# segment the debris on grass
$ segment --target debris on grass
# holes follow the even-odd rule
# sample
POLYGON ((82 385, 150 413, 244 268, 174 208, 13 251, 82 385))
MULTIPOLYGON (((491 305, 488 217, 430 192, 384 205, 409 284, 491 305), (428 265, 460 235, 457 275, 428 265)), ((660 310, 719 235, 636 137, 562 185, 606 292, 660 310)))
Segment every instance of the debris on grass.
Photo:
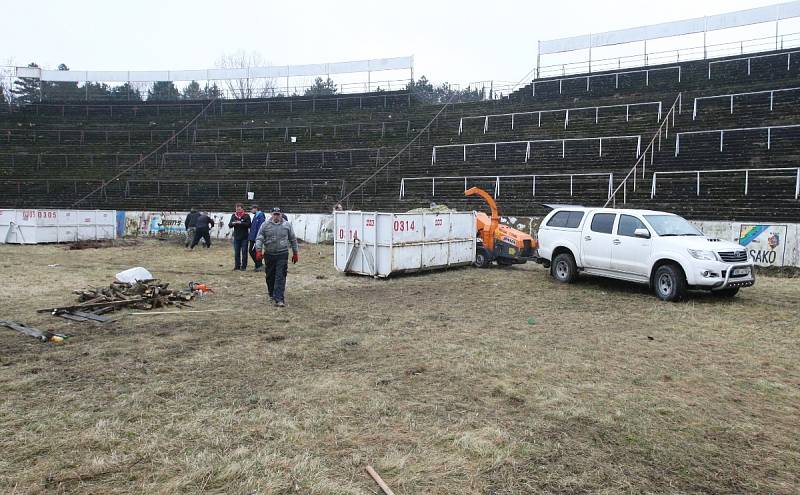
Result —
POLYGON ((25 324, 12 321, 0 320, 0 325, 37 339, 42 342, 61 343, 69 337, 67 335, 45 331, 30 327, 25 324))
POLYGON ((366 470, 368 473, 378 485, 381 489, 386 495, 394 495, 394 493, 383 480, 380 476, 370 465, 366 466, 366 470))
POLYGON ((127 247, 140 245, 142 241, 138 239, 111 239, 107 240, 83 240, 70 243, 66 245, 66 250, 74 250, 97 249, 117 247, 127 247))
POLYGON ((191 307, 187 302, 192 300, 199 293, 190 289, 174 290, 169 288, 169 283, 163 283, 156 279, 127 283, 115 281, 108 286, 101 288, 91 287, 73 291, 78 297, 78 304, 68 305, 37 310, 37 312, 47 312, 73 320, 80 321, 92 320, 101 321, 108 320, 97 315, 125 308, 148 310, 170 306, 183 307, 191 307))

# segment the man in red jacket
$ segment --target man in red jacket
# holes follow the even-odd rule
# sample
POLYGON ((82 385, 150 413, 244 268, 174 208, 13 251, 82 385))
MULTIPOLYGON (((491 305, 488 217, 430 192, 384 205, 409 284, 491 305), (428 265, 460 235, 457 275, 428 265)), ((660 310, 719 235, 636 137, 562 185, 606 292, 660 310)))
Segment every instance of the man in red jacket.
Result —
POLYGON ((248 239, 251 222, 250 216, 245 212, 242 203, 237 203, 235 212, 231 217, 228 226, 233 229, 232 235, 234 251, 235 265, 234 270, 238 270, 245 271, 247 266, 248 258, 248 239))

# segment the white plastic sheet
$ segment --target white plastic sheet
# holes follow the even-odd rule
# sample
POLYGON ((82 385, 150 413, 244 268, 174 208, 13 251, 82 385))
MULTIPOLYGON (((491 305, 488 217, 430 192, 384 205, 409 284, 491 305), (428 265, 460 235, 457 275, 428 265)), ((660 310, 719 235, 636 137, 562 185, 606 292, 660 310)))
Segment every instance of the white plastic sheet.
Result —
POLYGON ((649 25, 620 30, 543 41, 539 41, 539 54, 542 55, 626 43, 691 34, 709 31, 738 27, 767 22, 772 22, 796 17, 800 17, 800 0, 786 3, 731 12, 717 15, 649 25))
POLYGON ((412 69, 414 56, 315 64, 245 68, 160 71, 86 71, 76 70, 62 71, 23 67, 16 67, 16 77, 24 77, 39 78, 46 81, 61 81, 80 82, 89 81, 122 82, 184 81, 193 80, 216 80, 277 77, 309 76, 327 74, 339 74, 374 71, 412 69))
POLYGON ((149 271, 142 267, 134 267, 118 273, 115 276, 118 281, 124 283, 134 283, 138 281, 145 280, 152 280, 154 277, 149 271))

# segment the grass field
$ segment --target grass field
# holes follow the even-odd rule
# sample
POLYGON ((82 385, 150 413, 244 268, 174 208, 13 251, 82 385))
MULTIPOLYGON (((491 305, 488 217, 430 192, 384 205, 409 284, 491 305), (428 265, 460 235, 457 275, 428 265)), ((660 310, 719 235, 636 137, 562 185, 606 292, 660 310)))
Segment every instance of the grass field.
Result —
POLYGON ((556 285, 538 265, 483 270, 468 268, 381 280, 336 274, 330 246, 303 246, 299 265, 290 267, 286 309, 267 306, 262 274, 234 272, 228 244, 189 253, 174 244, 148 240, 142 245, 75 251, 59 246, 0 246, 0 317, 73 335, 62 345, 45 344, 0 327, 0 493, 98 493, 367 494, 380 492, 363 468, 372 464, 397 494, 648 493, 800 493, 800 279, 763 278, 730 302, 701 293, 682 303, 663 303, 639 286, 583 277, 575 286, 556 285), (118 270, 139 264, 176 286, 199 280, 213 285, 217 293, 194 303, 195 309, 229 309, 219 313, 129 316, 107 325, 73 323, 34 310, 73 301, 72 289, 108 284, 118 270))

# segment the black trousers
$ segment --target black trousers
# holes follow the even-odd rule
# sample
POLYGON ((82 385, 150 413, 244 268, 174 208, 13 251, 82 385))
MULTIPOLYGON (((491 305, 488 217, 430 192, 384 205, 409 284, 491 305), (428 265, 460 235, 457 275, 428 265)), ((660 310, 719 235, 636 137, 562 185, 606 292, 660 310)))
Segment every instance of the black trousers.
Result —
POLYGON ((195 228, 195 235, 191 245, 192 250, 199 242, 202 238, 205 242, 205 247, 209 249, 211 245, 210 230, 207 228, 195 228))
POLYGON ((264 256, 266 281, 269 296, 277 302, 285 302, 285 293, 286 281, 288 270, 288 252, 276 254, 267 254, 264 256))
POLYGON ((251 240, 247 242, 249 242, 249 247, 248 251, 250 256, 254 263, 256 269, 260 268, 262 265, 262 261, 257 260, 256 256, 255 241, 251 240))

